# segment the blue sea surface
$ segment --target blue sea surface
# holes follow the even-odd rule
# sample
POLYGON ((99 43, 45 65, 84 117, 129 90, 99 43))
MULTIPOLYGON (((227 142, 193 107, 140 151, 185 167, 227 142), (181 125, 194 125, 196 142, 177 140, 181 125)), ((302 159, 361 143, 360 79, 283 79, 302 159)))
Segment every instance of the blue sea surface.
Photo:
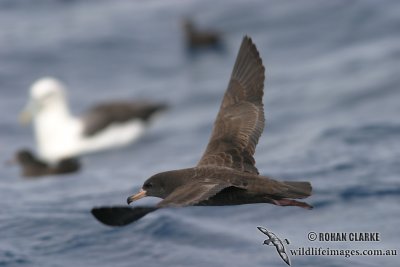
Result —
MULTIPOLYGON (((261 244, 266 237, 255 228, 260 225, 291 242, 285 249, 316 247, 347 250, 384 249, 400 250, 400 31, 400 1, 373 1, 319 1, 315 0, 285 1, 158 0, 144 1, 0 0, 0 164, 12 158, 16 150, 26 147, 35 149, 32 128, 20 126, 17 121, 18 114, 27 101, 29 85, 41 76, 55 76, 67 84, 70 107, 77 116, 96 103, 113 99, 144 99, 169 102, 171 109, 156 120, 144 137, 130 146, 81 157, 85 168, 77 174, 29 180, 22 178, 17 167, 4 164, 0 169, 0 266, 118 266, 286 266, 273 248, 261 244), (281 207, 265 204, 219 207, 195 207, 159 210, 126 227, 112 228, 102 225, 90 215, 92 206, 123 205, 127 197, 139 190, 144 180, 157 172, 194 166, 204 151, 242 39, 245 34, 251 36, 259 51, 266 69, 265 103, 266 127, 256 150, 257 167, 263 175, 294 181, 307 180, 313 184, 313 196, 306 200, 316 208, 310 211, 294 207, 281 207), (223 33, 223 51, 204 50, 189 54, 186 50, 181 26, 183 17, 191 17, 200 28, 212 28, 223 33), (380 232, 380 242, 311 242, 307 238, 309 232, 380 232)), ((293 256, 289 253, 293 266, 398 266, 399 256, 293 256)), ((143 199, 138 204, 155 204, 157 199, 143 199)))

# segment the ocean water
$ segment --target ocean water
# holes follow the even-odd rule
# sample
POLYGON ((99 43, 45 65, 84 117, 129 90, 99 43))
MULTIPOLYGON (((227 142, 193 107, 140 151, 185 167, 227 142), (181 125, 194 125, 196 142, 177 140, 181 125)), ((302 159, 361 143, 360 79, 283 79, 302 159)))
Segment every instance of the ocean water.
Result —
MULTIPOLYGON (((266 237, 255 228, 260 225, 291 242, 285 249, 316 247, 347 250, 394 249, 399 253, 400 221, 400 118, 400 3, 396 1, 303 1, 223 1, 207 0, 185 1, 172 0, 142 1, 51 1, 0 0, 0 164, 13 157, 15 151, 24 147, 35 148, 31 127, 21 127, 17 122, 17 115, 26 102, 30 83, 43 76, 54 76, 67 83, 69 101, 74 114, 79 115, 95 103, 111 99, 130 98, 169 102, 171 108, 152 125, 144 137, 131 146, 82 157, 84 168, 77 174, 32 180, 22 179, 18 167, 5 165, 0 168, 0 266, 286 266, 273 247, 261 245, 266 237), (267 124, 256 151, 257 166, 262 174, 286 180, 309 180, 315 192, 307 201, 316 207, 310 211, 292 207, 280 207, 264 204, 223 207, 194 207, 160 210, 126 227, 113 229, 100 224, 90 215, 90 209, 95 206, 124 204, 127 196, 135 193, 149 176, 161 171, 195 166, 204 150, 242 38, 246 34, 252 37, 266 66, 265 109, 267 124), (224 51, 208 50, 189 55, 185 49, 180 21, 186 16, 193 18, 201 28, 213 28, 223 33, 224 51), (380 242, 313 242, 307 239, 309 232, 379 232, 380 242)), ((294 256, 288 252, 293 266, 397 266, 400 256, 294 256)), ((141 205, 156 203, 156 199, 140 200, 141 205)))

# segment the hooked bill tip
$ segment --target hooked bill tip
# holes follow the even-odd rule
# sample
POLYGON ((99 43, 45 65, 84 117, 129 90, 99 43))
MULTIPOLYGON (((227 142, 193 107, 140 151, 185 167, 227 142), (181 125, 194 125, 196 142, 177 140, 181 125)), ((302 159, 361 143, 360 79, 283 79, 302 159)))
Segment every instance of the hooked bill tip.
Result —
POLYGON ((146 196, 146 191, 142 189, 139 191, 140 192, 127 198, 127 203, 128 205, 132 202, 142 198, 146 196))

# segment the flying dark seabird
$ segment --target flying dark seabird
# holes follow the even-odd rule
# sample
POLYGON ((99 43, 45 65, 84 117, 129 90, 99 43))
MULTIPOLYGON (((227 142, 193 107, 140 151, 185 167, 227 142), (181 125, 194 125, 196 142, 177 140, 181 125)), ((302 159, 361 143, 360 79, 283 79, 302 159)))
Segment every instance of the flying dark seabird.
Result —
POLYGON ((129 207, 125 206, 103 207, 96 207, 92 209, 92 214, 102 223, 113 226, 122 226, 134 222, 149 213, 161 208, 193 206, 217 206, 259 203, 268 203, 280 206, 296 206, 309 209, 313 207, 308 204, 294 199, 306 198, 311 195, 311 186, 310 182, 288 181, 278 181, 266 176, 261 176, 255 165, 254 155, 256 146, 264 128, 263 92, 265 75, 265 70, 258 52, 251 39, 246 35, 243 39, 233 70, 229 83, 213 128, 212 134, 205 152, 195 167, 158 173, 146 180, 138 193, 127 198, 128 204, 146 196, 158 197, 164 199, 153 207, 129 207))

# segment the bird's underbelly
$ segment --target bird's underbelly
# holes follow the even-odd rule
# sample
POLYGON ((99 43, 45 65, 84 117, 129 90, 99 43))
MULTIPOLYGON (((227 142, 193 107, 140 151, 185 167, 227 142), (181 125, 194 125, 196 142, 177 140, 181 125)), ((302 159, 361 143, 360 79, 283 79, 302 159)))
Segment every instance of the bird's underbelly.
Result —
POLYGON ((198 206, 215 206, 238 205, 249 204, 262 203, 271 203, 271 199, 264 195, 260 195, 249 193, 248 191, 231 187, 223 190, 214 196, 207 200, 205 200, 199 203, 198 206))

